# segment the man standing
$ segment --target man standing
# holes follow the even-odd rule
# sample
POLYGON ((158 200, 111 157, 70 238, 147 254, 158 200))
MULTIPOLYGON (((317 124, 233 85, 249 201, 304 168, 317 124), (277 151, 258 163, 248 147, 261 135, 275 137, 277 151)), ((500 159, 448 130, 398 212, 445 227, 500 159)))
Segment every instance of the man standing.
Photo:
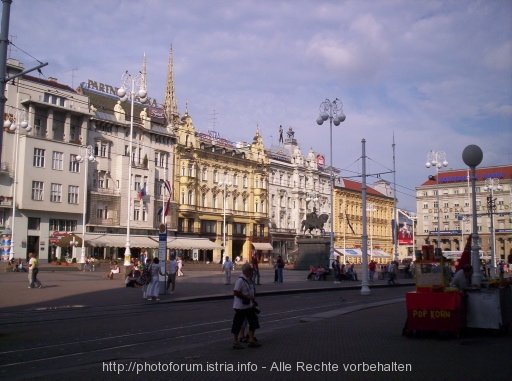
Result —
POLYGON ((336 256, 332 264, 332 266, 334 273, 334 283, 340 283, 340 268, 339 255, 336 255, 336 256))
POLYGON ((374 280, 374 276, 376 269, 376 264, 374 260, 371 260, 368 266, 369 270, 369 277, 371 282, 375 281, 374 280))
POLYGON ((174 292, 176 280, 176 275, 178 268, 178 264, 175 258, 175 255, 171 255, 170 259, 169 266, 167 273, 168 278, 167 281, 167 288, 166 286, 167 293, 171 284, 172 284, 171 292, 169 293, 173 294, 174 292))
POLYGON ((252 262, 253 274, 253 281, 256 285, 260 285, 260 275, 258 263, 258 258, 256 254, 256 251, 252 251, 251 262, 252 262))
POLYGON ((276 266, 277 264, 277 278, 278 276, 277 282, 279 283, 283 283, 283 269, 285 266, 285 264, 281 256, 279 254, 277 261, 276 266))
POLYGON ((38 261, 37 256, 33 253, 29 253, 29 273, 28 271, 29 287, 27 288, 33 288, 37 286, 38 288, 42 288, 42 284, 37 278, 38 270, 39 272, 38 265, 38 261))
POLYGON ((245 349, 239 342, 239 336, 240 330, 246 318, 249 325, 249 340, 248 347, 255 348, 262 345, 254 340, 254 331, 260 327, 257 314, 254 308, 259 304, 255 300, 255 289, 253 281, 252 283, 253 269, 249 263, 245 263, 242 267, 242 274, 236 281, 233 294, 234 296, 233 307, 235 311, 235 315, 233 319, 231 332, 234 338, 233 345, 233 349, 245 349))
POLYGON ((397 284, 395 280, 396 279, 397 271, 397 267, 394 261, 392 261, 388 266, 388 271, 389 275, 388 284, 397 284))
POLYGON ((222 272, 226 273, 225 274, 225 285, 230 285, 231 283, 231 273, 233 265, 232 261, 230 260, 229 256, 226 256, 225 259, 225 263, 224 261, 222 272))

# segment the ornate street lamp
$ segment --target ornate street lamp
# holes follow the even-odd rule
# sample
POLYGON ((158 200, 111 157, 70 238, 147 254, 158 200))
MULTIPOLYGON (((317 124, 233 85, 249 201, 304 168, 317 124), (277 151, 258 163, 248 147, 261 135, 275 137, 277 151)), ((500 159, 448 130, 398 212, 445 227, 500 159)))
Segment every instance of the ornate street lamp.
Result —
POLYGON ((17 109, 9 107, 6 113, 9 117, 4 122, 4 128, 7 128, 11 131, 15 132, 14 172, 13 185, 13 205, 11 227, 11 237, 10 246, 9 259, 14 259, 15 220, 17 200, 17 172, 19 139, 20 133, 20 128, 24 129, 26 132, 30 132, 32 128, 26 120, 26 111, 23 109, 17 109))
POLYGON ((479 286, 481 285, 481 274, 479 253, 480 249, 478 242, 479 238, 478 233, 476 199, 476 168, 481 162, 483 158, 483 153, 480 147, 476 145, 469 145, 463 150, 462 157, 464 163, 470 167, 471 173, 471 188, 472 210, 472 245, 471 249, 472 253, 472 260, 471 260, 473 268, 472 284, 479 286))
POLYGON ((319 116, 316 121, 318 125, 322 125, 328 118, 330 122, 330 204, 331 210, 330 223, 331 227, 330 240, 330 256, 329 260, 330 264, 334 258, 334 245, 333 241, 334 229, 334 223, 333 219, 334 215, 333 192, 334 181, 333 174, 333 164, 332 141, 333 143, 332 134, 332 125, 339 126, 341 122, 345 121, 346 117, 343 112, 343 103, 337 98, 332 102, 328 99, 321 103, 319 109, 319 116))
POLYGON ((82 241, 80 263, 85 263, 85 244, 86 222, 87 199, 88 179, 88 170, 89 162, 94 162, 95 160, 93 147, 91 145, 87 146, 79 146, 79 155, 76 156, 76 161, 84 165, 84 184, 83 211, 83 222, 82 241))
POLYGON ((125 266, 129 266, 131 261, 130 238, 130 224, 132 211, 131 206, 132 199, 131 194, 132 173, 133 137, 133 125, 134 103, 136 99, 143 104, 147 102, 147 96, 146 81, 145 77, 142 73, 132 76, 126 71, 121 78, 121 86, 117 92, 120 99, 123 102, 130 99, 131 103, 130 126, 129 151, 128 185, 127 200, 127 222, 126 245, 124 264, 125 266))
MULTIPOLYGON (((426 167, 429 168, 434 165, 436 169, 436 182, 437 204, 437 218, 438 222, 437 231, 437 248, 439 252, 441 249, 441 241, 440 234, 441 226, 440 211, 441 207, 440 203, 439 186, 439 169, 448 165, 448 163, 446 160, 446 153, 443 151, 433 151, 433 150, 428 153, 426 167)), ((440 253, 436 253, 436 255, 440 255, 440 253)), ((428 178, 431 179, 431 177, 428 178)))
POLYGON ((502 187, 499 183, 499 178, 487 178, 485 181, 485 185, 484 190, 489 191, 491 195, 487 197, 487 205, 488 211, 490 215, 491 243, 491 264, 492 268, 493 276, 496 276, 496 259, 495 240, 494 217, 494 211, 496 208, 495 200, 493 197, 493 191, 501 191, 502 187))

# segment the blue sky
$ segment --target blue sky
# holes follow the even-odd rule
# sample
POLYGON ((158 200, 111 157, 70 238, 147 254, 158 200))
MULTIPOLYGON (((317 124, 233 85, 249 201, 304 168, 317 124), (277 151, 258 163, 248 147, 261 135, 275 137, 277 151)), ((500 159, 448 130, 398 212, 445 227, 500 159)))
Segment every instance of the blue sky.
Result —
MULTIPOLYGON (((512 164, 512 2, 503 0, 469 1, 401 1, 395 0, 339 1, 317 0, 313 1, 135 0, 13 0, 11 7, 10 34, 14 45, 8 55, 23 62, 27 68, 38 64, 32 57, 50 64, 42 70, 46 79, 51 76, 70 86, 91 79, 118 87, 123 71, 138 72, 146 52, 149 96, 163 102, 170 44, 173 48, 176 92, 179 110, 183 114, 187 103, 196 129, 205 132, 212 128, 229 140, 251 142, 258 127, 266 146, 277 144, 279 126, 292 127, 305 155, 311 149, 325 155, 329 165, 329 125, 317 126, 316 121, 320 103, 327 98, 343 100, 346 121, 333 129, 333 163, 346 177, 361 171, 361 139, 366 139, 367 173, 385 172, 393 168, 393 133, 395 139, 397 197, 401 208, 416 210, 414 188, 424 182, 435 170, 425 168, 428 150, 445 150, 450 169, 465 168, 461 155, 467 144, 478 144, 484 152, 483 166, 512 164)), ((393 182, 393 175, 382 175, 384 179, 393 182)), ((368 177, 369 185, 376 179, 368 177)))

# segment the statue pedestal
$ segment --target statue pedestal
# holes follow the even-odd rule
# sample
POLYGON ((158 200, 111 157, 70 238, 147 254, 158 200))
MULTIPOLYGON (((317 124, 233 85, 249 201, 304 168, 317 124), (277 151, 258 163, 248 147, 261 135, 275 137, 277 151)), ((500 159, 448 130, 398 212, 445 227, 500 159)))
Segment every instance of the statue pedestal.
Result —
POLYGON ((293 268, 300 270, 309 270, 310 266, 314 266, 316 268, 319 266, 330 267, 329 259, 330 253, 330 237, 320 237, 316 238, 297 238, 298 250, 298 255, 293 268))

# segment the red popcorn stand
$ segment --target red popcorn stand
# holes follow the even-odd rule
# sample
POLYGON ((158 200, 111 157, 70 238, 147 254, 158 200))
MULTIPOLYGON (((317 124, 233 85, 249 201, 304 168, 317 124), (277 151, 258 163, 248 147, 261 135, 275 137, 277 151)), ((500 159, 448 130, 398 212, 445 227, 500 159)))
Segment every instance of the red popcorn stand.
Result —
POLYGON ((403 333, 408 336, 415 331, 430 331, 459 333, 465 327, 466 317, 466 299, 464 293, 449 288, 450 268, 441 257, 434 257, 434 249, 432 245, 422 247, 422 259, 415 261, 413 268, 416 281, 416 291, 406 293, 407 322, 403 333))

